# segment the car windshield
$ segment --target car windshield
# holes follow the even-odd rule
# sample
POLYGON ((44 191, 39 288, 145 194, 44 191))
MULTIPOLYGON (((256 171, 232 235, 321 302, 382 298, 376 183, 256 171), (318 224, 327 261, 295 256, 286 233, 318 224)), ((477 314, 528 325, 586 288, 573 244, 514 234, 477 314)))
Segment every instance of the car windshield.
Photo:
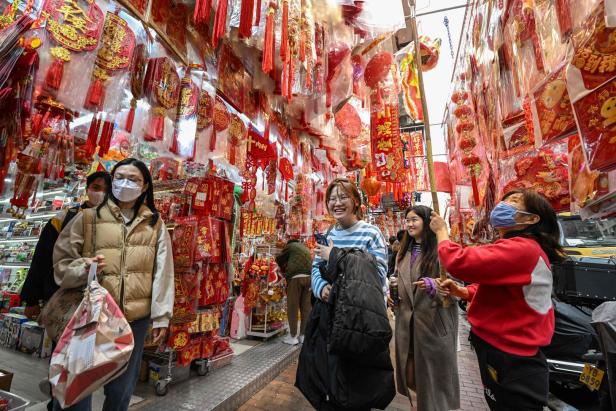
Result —
POLYGON ((609 218, 607 219, 590 219, 586 220, 576 219, 566 219, 560 220, 562 230, 564 238, 564 246, 577 247, 589 247, 616 246, 616 218, 609 218))

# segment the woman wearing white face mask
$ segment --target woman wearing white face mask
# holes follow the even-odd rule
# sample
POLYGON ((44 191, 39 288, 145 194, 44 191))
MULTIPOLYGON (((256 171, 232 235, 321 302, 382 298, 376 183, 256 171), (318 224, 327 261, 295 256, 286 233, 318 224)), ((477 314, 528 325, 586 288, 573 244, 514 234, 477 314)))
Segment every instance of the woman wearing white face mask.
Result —
MULTIPOLYGON (((93 262, 98 262, 98 281, 107 289, 119 305, 130 324, 133 332, 135 345, 126 372, 105 386, 105 396, 104 411, 123 411, 127 410, 138 376, 145 337, 149 323, 153 320, 153 335, 155 344, 163 343, 172 312, 174 297, 174 272, 170 237, 154 205, 152 178, 145 164, 138 160, 130 158, 117 163, 111 173, 113 178, 111 191, 97 208, 83 211, 61 235, 54 250, 55 279, 60 287, 73 288, 85 285, 89 268, 93 262)), ((72 410, 91 410, 91 396, 68 408, 72 410)), ((60 410, 59 404, 55 404, 54 410, 60 410)))

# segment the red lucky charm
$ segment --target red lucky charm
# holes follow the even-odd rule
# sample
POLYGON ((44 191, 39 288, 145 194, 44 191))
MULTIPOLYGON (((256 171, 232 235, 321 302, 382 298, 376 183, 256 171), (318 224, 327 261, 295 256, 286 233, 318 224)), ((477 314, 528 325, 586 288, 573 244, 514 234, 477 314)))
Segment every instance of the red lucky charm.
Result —
POLYGON ((166 111, 177 106, 179 97, 180 83, 180 79, 177 73, 176 68, 172 61, 166 57, 149 59, 144 83, 152 101, 152 115, 144 136, 145 140, 150 141, 160 141, 164 139, 164 126, 166 111))
POLYGON ((288 159, 284 157, 280 159, 279 166, 279 170, 281 174, 284 181, 285 187, 285 201, 288 201, 288 185, 290 181, 294 179, 294 174, 293 167, 291 163, 288 159))
POLYGON ((366 178, 362 181, 361 186, 364 191, 370 197, 376 196, 380 191, 383 185, 383 183, 377 180, 375 176, 371 176, 366 178))
POLYGON ((454 104, 461 105, 468 99, 468 92, 464 91, 457 91, 452 94, 451 100, 454 104))
POLYGON ((185 70, 185 74, 181 81, 179 101, 177 111, 176 122, 172 142, 169 151, 177 155, 182 155, 187 158, 192 158, 194 155, 194 145, 195 141, 194 128, 190 131, 187 125, 196 116, 197 112, 198 101, 200 94, 197 85, 191 80, 190 71, 190 66, 185 70), (186 136, 180 148, 179 135, 183 129, 186 136), (192 141, 186 141, 192 139, 192 141))
POLYGON ((210 137, 210 143, 209 147, 210 151, 214 151, 216 149, 216 145, 217 133, 224 131, 230 126, 231 116, 229 112, 225 103, 217 96, 213 109, 213 128, 212 133, 210 137))
POLYGON ((28 207, 28 203, 30 198, 34 193, 41 177, 42 169, 42 164, 40 159, 21 153, 17 155, 17 171, 14 186, 14 194, 10 201, 11 206, 9 213, 17 218, 25 218, 25 211, 28 207))
POLYGON ((373 56, 367 64, 364 73, 364 79, 367 86, 372 89, 377 88, 379 82, 381 82, 385 80, 389 74, 394 63, 394 57, 390 52, 382 51, 373 56))
POLYGON ((131 62, 133 50, 135 46, 135 36, 125 20, 121 18, 116 14, 111 13, 107 13, 105 20, 101 42, 102 44, 98 51, 95 62, 95 66, 92 72, 92 79, 84 105, 85 108, 94 111, 102 110, 105 98, 105 83, 113 73, 128 68, 131 62))
POLYGON ((133 57, 131 65, 131 76, 130 81, 132 97, 130 104, 130 109, 127 117, 125 129, 130 133, 133 127, 135 111, 138 100, 142 98, 144 93, 144 83, 145 71, 148 59, 146 45, 144 44, 138 44, 133 51, 133 57))
POLYGON ((274 68, 274 53, 275 47, 274 24, 275 17, 277 6, 276 1, 270 1, 266 13, 266 25, 265 30, 263 51, 262 66, 262 70, 268 75, 274 68))
POLYGON ((362 130, 362 125, 361 120, 357 111, 351 104, 347 103, 335 114, 335 124, 339 131, 345 136, 351 138, 356 138, 361 134, 362 130))
POLYGON ((465 104, 461 104, 463 105, 460 105, 454 109, 454 116, 457 118, 462 119, 468 117, 472 114, 472 109, 469 105, 465 104))
POLYGON ((477 208, 480 204, 479 189, 478 190, 477 178, 481 173, 481 161, 478 156, 472 154, 462 159, 462 164, 468 168, 471 179, 473 194, 474 203, 477 208))
POLYGON ((46 0, 43 8, 42 15, 46 20, 46 29, 50 37, 58 44, 50 49, 50 53, 53 58, 53 62, 49 68, 45 77, 45 85, 47 89, 54 92, 59 90, 62 82, 65 62, 70 61, 71 52, 84 52, 91 51, 97 48, 99 39, 102 31, 104 17, 103 13, 94 0, 46 0))
POLYGON ((586 151, 589 167, 593 170, 608 171, 616 168, 616 80, 612 80, 574 103, 573 104, 581 137, 586 151))
POLYGON ((231 118, 231 121, 229 127, 229 146, 229 161, 232 165, 236 165, 236 155, 237 147, 242 139, 245 137, 247 129, 244 123, 238 115, 234 114, 231 118))
POLYGON ((214 100, 206 90, 202 90, 200 94, 199 101, 197 116, 197 130, 201 131, 209 127, 212 123, 214 100))
POLYGON ((565 71, 563 66, 549 77, 532 92, 532 102, 533 106, 531 112, 535 137, 544 143, 565 136, 575 128, 575 121, 565 79, 565 71))
POLYGON ((575 54, 572 59, 567 73, 569 90, 573 98, 577 93, 573 91, 582 86, 571 80, 572 75, 581 75, 583 86, 588 90, 594 89, 614 77, 616 73, 616 61, 614 57, 616 50, 616 28, 607 28, 605 22, 604 2, 600 2, 591 16, 584 22, 582 27, 572 37, 575 54))
POLYGON ((439 58, 440 51, 441 39, 437 39, 433 40, 428 37, 424 36, 420 36, 420 43, 421 65, 422 71, 425 72, 429 71, 435 67, 438 62, 439 58))
POLYGON ((399 116, 397 100, 395 104, 384 104, 380 110, 371 112, 371 141, 373 161, 377 179, 386 182, 401 182, 404 176, 402 146, 400 135, 398 117, 399 116))

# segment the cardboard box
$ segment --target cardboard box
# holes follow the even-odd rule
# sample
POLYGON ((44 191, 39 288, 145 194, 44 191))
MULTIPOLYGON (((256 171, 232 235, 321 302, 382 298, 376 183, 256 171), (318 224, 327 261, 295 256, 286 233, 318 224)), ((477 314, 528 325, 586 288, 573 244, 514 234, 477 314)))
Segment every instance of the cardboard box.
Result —
POLYGON ((11 385, 13 376, 13 373, 0 369, 0 390, 10 392, 11 385))
POLYGON ((21 330, 17 349, 25 353, 40 357, 42 353, 45 334, 44 328, 34 321, 29 321, 21 324, 21 330))
POLYGON ((18 343, 21 330, 21 325, 28 321, 27 317, 17 314, 9 314, 4 315, 4 323, 2 331, 3 335, 0 338, 0 342, 6 347, 14 349, 16 348, 18 343))

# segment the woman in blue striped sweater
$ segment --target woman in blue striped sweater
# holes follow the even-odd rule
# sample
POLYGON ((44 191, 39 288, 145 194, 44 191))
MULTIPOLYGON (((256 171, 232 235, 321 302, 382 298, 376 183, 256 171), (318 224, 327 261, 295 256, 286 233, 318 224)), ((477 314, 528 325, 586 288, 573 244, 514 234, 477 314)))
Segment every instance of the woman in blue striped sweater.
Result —
POLYGON ((328 301, 331 287, 321 276, 318 266, 323 261, 328 261, 331 251, 334 247, 343 248, 358 248, 363 249, 375 256, 383 289, 385 296, 386 290, 387 258, 387 250, 384 238, 379 228, 362 220, 361 201, 360 193, 354 184, 346 179, 335 179, 328 187, 326 193, 326 205, 328 212, 335 218, 336 223, 327 234, 328 246, 318 245, 315 251, 316 255, 312 267, 312 288, 314 296, 326 302, 328 301))

